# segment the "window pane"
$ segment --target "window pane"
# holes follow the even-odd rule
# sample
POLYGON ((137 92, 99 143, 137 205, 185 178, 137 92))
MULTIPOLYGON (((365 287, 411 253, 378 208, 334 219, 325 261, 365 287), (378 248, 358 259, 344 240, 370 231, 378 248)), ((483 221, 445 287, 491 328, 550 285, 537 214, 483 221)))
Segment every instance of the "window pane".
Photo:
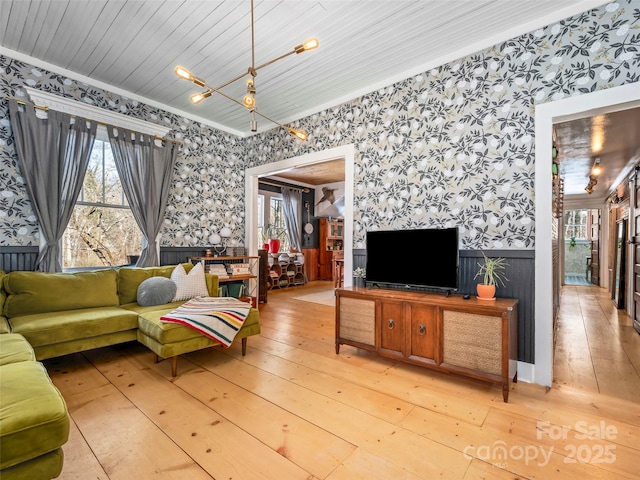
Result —
POLYGON ((286 226, 283 209, 283 202, 281 198, 277 198, 271 197, 270 202, 270 207, 269 224, 272 231, 279 233, 279 238, 281 242, 280 252, 288 252, 290 244, 286 230, 286 226))
POLYGON ((565 212, 565 238, 588 239, 587 230, 588 210, 569 210, 565 212))
POLYGON ((88 166, 83 185, 83 190, 79 200, 80 201, 95 203, 102 203, 103 201, 102 181, 103 177, 103 154, 102 147, 104 142, 95 140, 93 149, 88 166))
POLYGON ((126 255, 138 255, 141 249, 142 241, 142 235, 129 209, 91 206, 85 205, 76 205, 63 239, 63 267, 68 268, 123 265, 128 263, 126 255))

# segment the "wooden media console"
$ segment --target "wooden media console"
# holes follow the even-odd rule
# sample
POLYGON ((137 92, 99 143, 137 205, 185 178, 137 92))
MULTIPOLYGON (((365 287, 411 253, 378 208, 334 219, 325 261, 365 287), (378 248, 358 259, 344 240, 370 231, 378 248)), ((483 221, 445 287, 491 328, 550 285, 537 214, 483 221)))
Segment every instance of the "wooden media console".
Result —
POLYGON ((517 300, 504 298, 493 301, 485 301, 472 297, 465 299, 458 295, 448 297, 443 294, 372 288, 352 288, 336 289, 336 354, 342 344, 358 347, 395 360, 490 381, 502 386, 503 398, 507 403, 512 380, 517 382, 517 300))

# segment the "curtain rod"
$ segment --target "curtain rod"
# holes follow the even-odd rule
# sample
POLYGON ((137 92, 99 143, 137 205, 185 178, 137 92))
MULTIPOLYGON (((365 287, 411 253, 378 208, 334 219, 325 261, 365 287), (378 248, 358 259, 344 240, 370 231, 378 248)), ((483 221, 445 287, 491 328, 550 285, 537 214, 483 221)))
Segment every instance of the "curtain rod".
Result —
MULTIPOLYGON (((33 104, 28 103, 22 100, 20 100, 14 97, 4 97, 5 101, 14 100, 20 105, 26 106, 31 105, 36 109, 42 110, 46 112, 50 111, 50 107, 33 104)), ((175 144, 183 144, 180 141, 157 136, 154 135, 153 138, 158 140, 171 142, 175 144)), ((82 117, 90 121, 95 121, 99 125, 106 127, 117 127, 117 126, 104 123, 105 122, 96 121, 90 118, 82 117)), ((141 132, 129 129, 132 132, 138 134, 149 135, 141 132)), ((74 119, 78 116, 75 115, 69 115, 74 119)))
POLYGON ((259 183, 261 183, 267 185, 279 187, 286 187, 291 188, 297 190, 299 190, 304 193, 309 193, 310 191, 308 188, 304 187, 292 187, 287 185, 279 184, 265 180, 259 179, 259 183))

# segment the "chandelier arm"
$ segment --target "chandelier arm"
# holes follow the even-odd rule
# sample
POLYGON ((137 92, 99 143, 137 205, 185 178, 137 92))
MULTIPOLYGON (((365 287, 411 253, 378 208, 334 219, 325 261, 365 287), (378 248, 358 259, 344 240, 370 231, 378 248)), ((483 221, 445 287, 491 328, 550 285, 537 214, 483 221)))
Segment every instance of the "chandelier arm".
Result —
POLYGON ((289 52, 273 59, 256 67, 255 68, 256 71, 262 68, 272 64, 295 53, 297 51, 293 50, 289 52))
POLYGON ((213 92, 220 93, 219 90, 229 85, 242 78, 248 74, 248 72, 245 72, 222 84, 214 88, 207 85, 204 86, 208 88, 213 92))

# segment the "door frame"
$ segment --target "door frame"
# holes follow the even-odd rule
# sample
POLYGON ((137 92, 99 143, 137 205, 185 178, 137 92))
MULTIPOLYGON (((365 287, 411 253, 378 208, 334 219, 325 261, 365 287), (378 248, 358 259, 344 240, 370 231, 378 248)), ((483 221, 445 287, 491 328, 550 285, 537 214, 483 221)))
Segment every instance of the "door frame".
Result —
MULTIPOLYGON (((258 255, 257 224, 258 226, 257 209, 258 181, 260 177, 273 175, 302 166, 311 165, 341 158, 345 159, 345 197, 344 220, 344 241, 343 245, 345 258, 344 271, 350 273, 353 269, 353 228, 354 208, 353 204, 354 190, 354 168, 355 148, 353 144, 346 145, 303 155, 250 168, 245 170, 245 244, 250 255, 258 255)), ((352 275, 344 275, 344 287, 352 286, 352 275)))
POLYGON ((553 124, 636 107, 640 107, 640 81, 595 92, 537 105, 535 109, 535 252, 535 346, 534 351, 535 361, 532 372, 533 382, 550 387, 553 381, 553 303, 552 278, 553 274, 552 253, 552 160, 551 156, 553 124))

